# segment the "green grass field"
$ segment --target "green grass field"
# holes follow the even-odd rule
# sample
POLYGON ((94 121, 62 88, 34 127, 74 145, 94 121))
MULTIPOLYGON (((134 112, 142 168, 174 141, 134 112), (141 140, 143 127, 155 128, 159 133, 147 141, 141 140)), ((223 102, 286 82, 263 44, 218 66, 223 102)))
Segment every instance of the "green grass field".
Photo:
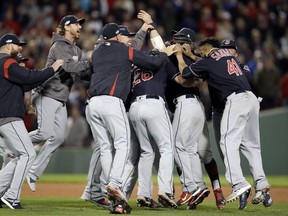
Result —
MULTIPOLYGON (((26 208, 22 210, 12 210, 5 206, 0 209, 0 215, 6 216, 11 215, 19 215, 32 216, 49 215, 58 216, 67 215, 71 216, 76 215, 82 216, 109 215, 109 211, 99 207, 89 202, 82 201, 78 198, 54 198, 21 196, 21 202, 26 208)), ((220 216, 221 215, 251 215, 255 216, 259 215, 288 215, 288 207, 287 203, 274 203, 271 207, 266 208, 262 205, 253 206, 250 202, 246 209, 242 211, 238 210, 238 202, 227 204, 224 209, 218 210, 215 205, 214 201, 205 200, 201 205, 197 206, 197 210, 186 210, 186 206, 182 206, 176 209, 160 209, 152 210, 148 208, 141 208, 136 206, 135 198, 129 201, 130 205, 131 203, 132 211, 131 215, 154 216, 174 215, 176 216, 195 215, 199 216, 210 215, 220 216)), ((60 175, 44 174, 39 181, 46 182, 86 183, 86 175, 60 175)), ((274 188, 279 187, 288 187, 288 178, 285 176, 269 176, 268 179, 270 183, 274 188)), ((221 177, 223 185, 227 184, 225 179, 221 177)), ((176 176, 175 183, 179 184, 179 179, 176 176)), ((205 182, 208 182, 208 178, 204 177, 205 182)), ((249 183, 252 178, 248 178, 249 183)))

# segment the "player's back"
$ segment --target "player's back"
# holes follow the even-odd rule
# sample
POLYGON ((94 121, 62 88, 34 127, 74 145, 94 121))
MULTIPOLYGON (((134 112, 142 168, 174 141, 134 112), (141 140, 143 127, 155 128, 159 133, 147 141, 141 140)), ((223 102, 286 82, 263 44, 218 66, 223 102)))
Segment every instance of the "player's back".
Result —
POLYGON ((129 49, 132 49, 122 43, 115 41, 106 41, 98 47, 92 54, 92 63, 93 69, 89 91, 91 96, 100 95, 109 95, 116 96, 120 98, 125 101, 129 92, 130 86, 128 83, 131 79, 130 66, 131 68, 131 62, 129 59, 129 49), (113 94, 111 94, 111 90, 113 90, 113 94))

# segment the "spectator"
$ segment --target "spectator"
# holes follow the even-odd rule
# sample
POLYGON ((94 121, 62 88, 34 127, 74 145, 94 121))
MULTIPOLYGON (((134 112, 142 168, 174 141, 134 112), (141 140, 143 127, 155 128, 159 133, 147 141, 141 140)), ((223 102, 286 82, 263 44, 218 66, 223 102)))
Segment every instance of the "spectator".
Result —
POLYGON ((272 108, 276 106, 277 99, 279 98, 280 82, 280 72, 274 61, 274 60, 273 56, 266 56, 263 60, 263 68, 257 71, 256 72, 254 76, 254 83, 258 96, 262 97, 264 99, 263 100, 260 105, 261 110, 272 108))
POLYGON ((79 106, 77 103, 73 103, 70 109, 69 116, 67 120, 65 135, 64 147, 75 148, 83 148, 84 145, 89 134, 88 124, 87 123, 85 119, 81 114, 80 111, 79 106))

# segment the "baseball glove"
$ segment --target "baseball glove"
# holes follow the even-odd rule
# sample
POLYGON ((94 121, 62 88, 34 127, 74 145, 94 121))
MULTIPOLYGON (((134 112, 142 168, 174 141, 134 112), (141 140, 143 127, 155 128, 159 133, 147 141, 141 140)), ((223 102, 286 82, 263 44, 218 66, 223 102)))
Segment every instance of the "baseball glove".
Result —
POLYGON ((189 44, 192 51, 195 50, 196 50, 196 44, 193 42, 191 40, 187 35, 179 33, 173 35, 173 40, 169 42, 172 44, 176 44, 177 43, 182 45, 185 44, 189 44))
POLYGON ((120 201, 116 203, 110 208, 110 213, 113 214, 130 214, 132 209, 127 203, 123 201, 120 201))
POLYGON ((182 44, 186 43, 187 44, 191 44, 192 42, 190 38, 186 35, 185 34, 177 33, 178 34, 174 34, 173 37, 173 42, 176 43, 182 44))

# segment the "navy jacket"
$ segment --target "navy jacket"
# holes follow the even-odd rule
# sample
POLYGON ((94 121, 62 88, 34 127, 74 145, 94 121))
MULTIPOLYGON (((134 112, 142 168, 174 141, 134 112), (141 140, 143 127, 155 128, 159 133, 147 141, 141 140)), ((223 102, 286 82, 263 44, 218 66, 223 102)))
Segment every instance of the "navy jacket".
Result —
POLYGON ((117 97, 121 99, 125 102, 130 91, 131 85, 131 67, 132 63, 144 69, 154 70, 159 68, 163 64, 164 64, 167 57, 166 53, 160 53, 159 55, 153 56, 144 53, 140 51, 134 50, 133 48, 129 47, 124 44, 117 41, 110 41, 109 40, 101 44, 98 49, 94 50, 92 57, 92 63, 93 69, 92 76, 88 93, 91 97, 99 95, 108 95, 117 97))
POLYGON ((54 75, 54 71, 52 67, 47 68, 43 70, 29 70, 20 66, 10 55, 1 53, 0 56, 0 110, 0 120, 11 117, 18 117, 22 118, 25 114, 24 92, 32 89, 44 82, 45 80, 54 75))

